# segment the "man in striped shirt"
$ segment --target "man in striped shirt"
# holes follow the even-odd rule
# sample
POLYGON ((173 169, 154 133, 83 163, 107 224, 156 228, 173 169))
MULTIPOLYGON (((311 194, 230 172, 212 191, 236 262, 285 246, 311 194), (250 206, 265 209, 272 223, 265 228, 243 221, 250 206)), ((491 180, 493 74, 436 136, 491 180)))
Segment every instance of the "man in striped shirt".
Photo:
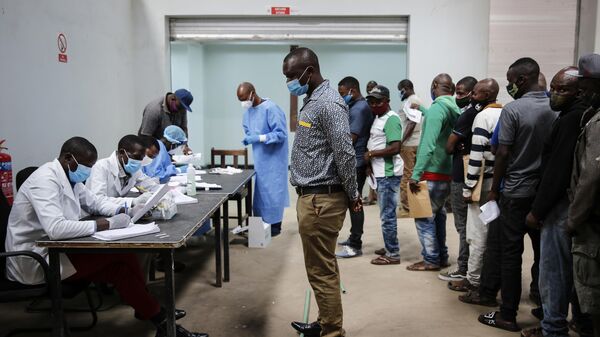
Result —
POLYGON ((492 183, 495 157, 490 148, 490 141, 500 115, 502 106, 495 102, 499 91, 498 83, 493 79, 485 79, 478 82, 474 89, 472 97, 472 104, 479 105, 483 110, 475 117, 472 128, 472 142, 467 171, 463 188, 463 196, 468 205, 466 230, 467 242, 469 246, 470 253, 468 261, 468 270, 465 280, 451 282, 450 287, 456 290, 476 290, 479 286, 487 235, 487 225, 483 224, 479 218, 480 211, 479 206, 487 202, 486 198, 492 183), (473 193, 475 189, 478 194, 474 198, 480 202, 473 202, 473 193), (483 179, 479 180, 482 173, 483 179))

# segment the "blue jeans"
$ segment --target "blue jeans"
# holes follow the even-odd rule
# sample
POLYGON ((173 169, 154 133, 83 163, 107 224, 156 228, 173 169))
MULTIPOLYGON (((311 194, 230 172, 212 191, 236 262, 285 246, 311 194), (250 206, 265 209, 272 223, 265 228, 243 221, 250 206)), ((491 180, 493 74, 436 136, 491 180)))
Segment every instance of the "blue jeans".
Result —
POLYGON ((565 337, 569 335, 567 316, 573 287, 573 260, 571 252, 571 237, 566 231, 569 202, 565 196, 553 209, 547 216, 541 230, 541 237, 539 283, 540 292, 544 314, 544 318, 541 323, 544 336, 558 336, 565 337))
POLYGON ((392 176, 390 177, 386 177, 376 178, 377 182, 377 194, 380 211, 381 224, 385 248, 387 257, 399 257, 399 242, 397 236, 397 227, 396 208, 397 208, 401 176, 392 176))
POLYGON ((433 216, 429 218, 419 218, 415 219, 417 231, 422 248, 422 255, 425 262, 438 266, 448 263, 448 249, 446 245, 446 212, 444 206, 450 194, 450 182, 440 181, 427 181, 433 216))

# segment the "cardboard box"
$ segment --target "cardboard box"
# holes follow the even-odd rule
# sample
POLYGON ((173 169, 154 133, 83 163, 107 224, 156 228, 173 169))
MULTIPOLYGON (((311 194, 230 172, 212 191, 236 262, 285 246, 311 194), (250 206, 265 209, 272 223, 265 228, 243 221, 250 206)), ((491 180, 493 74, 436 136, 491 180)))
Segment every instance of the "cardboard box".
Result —
POLYGON ((249 217, 248 243, 248 247, 253 248, 266 248, 269 244, 271 240, 271 228, 270 224, 264 223, 261 218, 257 217, 249 217))

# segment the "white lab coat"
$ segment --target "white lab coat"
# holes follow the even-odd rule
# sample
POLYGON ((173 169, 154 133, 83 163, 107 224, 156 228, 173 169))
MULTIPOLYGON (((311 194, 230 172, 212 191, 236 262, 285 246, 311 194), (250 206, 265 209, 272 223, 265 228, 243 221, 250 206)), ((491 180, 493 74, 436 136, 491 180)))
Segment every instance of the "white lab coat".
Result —
MULTIPOLYGON (((48 253, 46 248, 36 246, 35 242, 45 236, 55 240, 87 236, 93 234, 96 229, 96 221, 79 221, 82 214, 82 209, 91 214, 110 216, 114 215, 121 205, 106 197, 99 197, 90 192, 81 182, 72 187, 59 161, 55 159, 37 169, 21 186, 15 198, 9 218, 5 246, 7 252, 23 250, 38 253, 48 261, 48 253)), ((7 260, 7 278, 25 284, 37 284, 44 283, 43 270, 36 261, 28 257, 12 257, 7 260)), ((60 257, 61 273, 61 279, 67 278, 75 273, 75 269, 66 256, 62 253, 60 257)))
POLYGON ((134 186, 135 188, 137 182, 144 180, 145 176, 141 170, 138 171, 131 176, 126 186, 121 186, 121 182, 119 176, 121 166, 118 160, 117 154, 115 150, 109 157, 98 160, 92 168, 90 177, 86 182, 86 187, 93 193, 99 196, 106 196, 115 198, 122 203, 127 202, 128 206, 131 206, 131 202, 133 198, 128 198, 124 197, 134 186))

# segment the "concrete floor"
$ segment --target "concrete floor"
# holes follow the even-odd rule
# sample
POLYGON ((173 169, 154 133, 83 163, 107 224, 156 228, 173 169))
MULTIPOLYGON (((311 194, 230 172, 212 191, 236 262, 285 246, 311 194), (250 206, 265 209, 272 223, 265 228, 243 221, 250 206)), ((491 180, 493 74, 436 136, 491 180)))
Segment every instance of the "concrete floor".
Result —
MULTIPOLYGON (((292 320, 302 320, 305 291, 309 288, 304 269, 301 245, 296 222, 295 201, 293 196, 292 207, 286 210, 283 225, 284 231, 267 249, 250 249, 245 246, 245 240, 237 236, 231 247, 232 280, 221 288, 214 288, 214 265, 212 237, 206 238, 203 245, 178 250, 175 257, 187 264, 186 272, 176 275, 177 307, 187 310, 188 316, 180 321, 187 329, 208 332, 213 337, 292 337, 297 335, 289 325, 292 320)), ((420 259, 420 248, 413 219, 399 219, 398 231, 401 248, 402 265, 392 266, 377 266, 370 264, 374 250, 383 247, 378 217, 379 210, 377 205, 365 207, 364 256, 339 262, 343 282, 348 292, 342 296, 344 307, 344 325, 348 336, 359 337, 407 336, 454 336, 458 337, 503 336, 519 335, 487 327, 477 322, 477 316, 490 308, 467 305, 456 300, 459 293, 447 290, 445 282, 438 280, 436 272, 408 272, 406 266, 420 259)), ((117 296, 105 296, 105 306, 114 306, 108 310, 99 313, 99 324, 90 332, 72 334, 76 336, 154 336, 151 324, 133 319, 133 309, 119 303, 117 296)), ((46 314, 24 314, 23 309, 27 303, 0 304, 0 333, 19 326, 43 326, 49 321, 46 314)), ((518 320, 523 328, 535 326, 538 322, 529 312, 533 306, 528 299, 529 269, 532 262, 531 249, 527 238, 524 262, 523 295, 518 320)), ((451 215, 447 223, 449 251, 455 268, 458 240, 451 215)), ((74 325, 88 318, 82 314, 69 314, 69 324, 74 325)), ((161 281, 150 284, 150 290, 162 299, 161 281)), ((349 230, 348 216, 340 237, 345 239, 349 230)), ((317 311, 313 298, 311 310, 311 320, 315 319, 317 311)))

